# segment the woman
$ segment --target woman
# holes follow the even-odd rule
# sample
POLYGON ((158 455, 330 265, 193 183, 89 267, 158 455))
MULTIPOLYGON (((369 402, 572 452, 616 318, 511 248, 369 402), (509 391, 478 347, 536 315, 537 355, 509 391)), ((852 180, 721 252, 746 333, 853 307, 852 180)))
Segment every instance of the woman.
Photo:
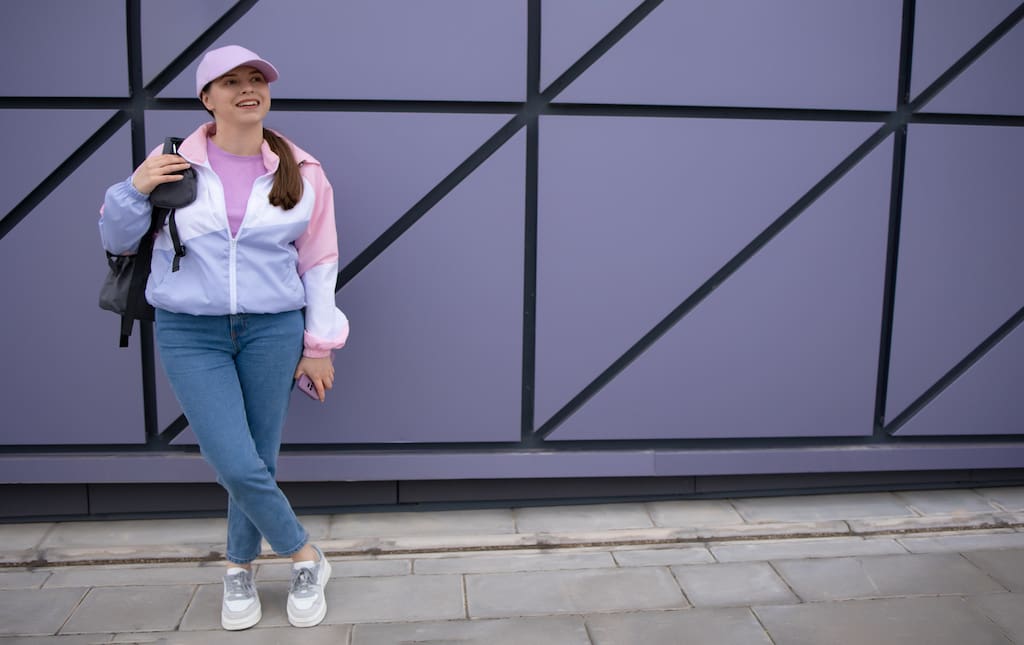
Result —
POLYGON ((178 232, 187 252, 176 271, 170 269, 174 252, 165 226, 156 236, 146 298, 156 308, 156 340, 170 383, 208 461, 229 495, 222 626, 229 631, 248 628, 260 621, 261 609, 251 567, 265 537, 275 552, 294 561, 286 612, 292 625, 304 627, 319 625, 326 613, 325 587, 331 566, 309 538, 274 479, 282 429, 294 380, 307 375, 321 400, 333 385, 332 351, 345 345, 349 323, 334 301, 337 266, 337 245, 332 189, 316 159, 262 125, 271 104, 268 84, 278 78, 278 70, 253 52, 235 45, 209 50, 198 66, 195 83, 198 97, 213 119, 186 138, 176 155, 152 153, 128 179, 107 189, 99 227, 105 249, 116 254, 133 253, 151 221, 149 193, 162 183, 180 181, 180 171, 192 166, 198 177, 198 198, 176 214, 178 232))

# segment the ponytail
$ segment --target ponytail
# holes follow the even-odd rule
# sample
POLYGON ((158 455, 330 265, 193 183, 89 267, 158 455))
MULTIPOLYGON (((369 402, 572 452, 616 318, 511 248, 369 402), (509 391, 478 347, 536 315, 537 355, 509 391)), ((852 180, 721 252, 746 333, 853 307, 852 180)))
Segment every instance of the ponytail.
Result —
POLYGON ((279 159, 279 164, 274 178, 274 182, 268 197, 270 204, 288 210, 294 207, 302 197, 303 191, 303 184, 298 165, 290 147, 283 139, 269 129, 263 128, 263 136, 270 149, 279 159))

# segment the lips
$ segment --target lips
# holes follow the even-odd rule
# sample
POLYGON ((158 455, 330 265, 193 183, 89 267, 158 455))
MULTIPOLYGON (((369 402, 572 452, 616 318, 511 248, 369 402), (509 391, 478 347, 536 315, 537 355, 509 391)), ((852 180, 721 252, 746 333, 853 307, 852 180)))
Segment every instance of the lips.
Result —
POLYGON ((236 103, 236 107, 245 108, 259 107, 259 102, 255 100, 245 100, 247 101, 243 101, 236 103))

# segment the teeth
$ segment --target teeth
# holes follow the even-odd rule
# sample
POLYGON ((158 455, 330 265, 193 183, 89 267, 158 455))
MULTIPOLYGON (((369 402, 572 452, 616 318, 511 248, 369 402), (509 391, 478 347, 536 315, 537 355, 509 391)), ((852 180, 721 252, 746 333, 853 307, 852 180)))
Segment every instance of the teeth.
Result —
POLYGON ((245 101, 247 102, 242 102, 238 104, 236 104, 240 107, 254 106, 259 104, 255 101, 245 101))

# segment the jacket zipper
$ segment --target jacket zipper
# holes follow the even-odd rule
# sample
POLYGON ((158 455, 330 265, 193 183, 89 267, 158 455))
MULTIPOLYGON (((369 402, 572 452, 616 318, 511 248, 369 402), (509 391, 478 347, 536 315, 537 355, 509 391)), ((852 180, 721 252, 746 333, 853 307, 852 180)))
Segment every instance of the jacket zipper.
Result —
POLYGON ((238 314, 237 299, 237 270, 236 266, 237 252, 237 239, 234 237, 230 237, 229 256, 229 308, 231 315, 238 314))

